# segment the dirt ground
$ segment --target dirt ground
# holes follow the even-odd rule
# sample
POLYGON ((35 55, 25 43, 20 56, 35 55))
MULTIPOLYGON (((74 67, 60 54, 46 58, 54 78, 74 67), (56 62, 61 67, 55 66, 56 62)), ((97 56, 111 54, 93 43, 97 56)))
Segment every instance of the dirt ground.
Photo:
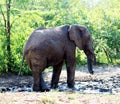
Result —
MULTIPOLYGON (((94 75, 90 75, 87 70, 87 66, 81 66, 83 67, 78 67, 76 68, 75 77, 75 81, 81 81, 96 80, 105 79, 103 78, 110 77, 116 75, 120 75, 120 66, 95 66, 94 69, 94 75)), ((0 87, 10 87, 15 86, 28 85, 32 85, 33 83, 33 77, 31 76, 19 76, 14 74, 8 73, 10 74, 5 74, 0 76, 0 87)), ((52 75, 52 70, 50 70, 46 69, 44 74, 44 78, 47 83, 50 83, 52 75)), ((67 76, 66 70, 64 69, 63 69, 60 76, 60 81, 58 82, 66 82, 67 76)))
POLYGON ((0 94, 0 104, 120 104, 120 95, 107 95, 91 94, 82 94, 71 92, 52 92, 40 93, 30 92, 32 93, 28 92, 10 93, 7 92, 5 93, 0 94))
MULTIPOLYGON (((56 92, 56 91, 54 92, 37 93, 33 92, 10 92, 0 93, 0 104, 120 104, 120 94, 111 95, 99 94, 81 94, 73 92, 56 92)), ((90 75, 87 71, 87 67, 85 66, 83 67, 77 67, 76 69, 75 80, 84 81, 98 79, 98 80, 117 75, 120 75, 120 66, 95 66, 94 69, 95 73, 94 75, 90 75)), ((5 74, 1 76, 0 77, 0 87, 5 87, 20 86, 25 84, 26 85, 32 85, 33 83, 33 77, 31 76, 19 76, 15 75, 8 73, 10 74, 5 74)), ((50 71, 46 70, 44 77, 48 84, 49 82, 50 84, 52 73, 52 71, 50 71)), ((66 70, 62 70, 62 72, 60 78, 60 82, 66 82, 66 70)))

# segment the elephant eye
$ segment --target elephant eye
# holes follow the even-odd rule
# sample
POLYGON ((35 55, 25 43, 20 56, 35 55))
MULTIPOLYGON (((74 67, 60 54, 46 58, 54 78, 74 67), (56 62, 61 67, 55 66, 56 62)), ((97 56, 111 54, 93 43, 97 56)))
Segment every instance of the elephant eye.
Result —
POLYGON ((83 32, 81 31, 77 31, 78 37, 79 35, 81 39, 83 36, 83 32))

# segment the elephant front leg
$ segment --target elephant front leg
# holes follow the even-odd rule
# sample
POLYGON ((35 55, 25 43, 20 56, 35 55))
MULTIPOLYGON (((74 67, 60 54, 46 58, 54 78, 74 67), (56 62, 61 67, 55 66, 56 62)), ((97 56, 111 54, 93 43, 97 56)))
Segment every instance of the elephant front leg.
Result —
POLYGON ((53 66, 53 73, 51 83, 51 88, 55 88, 54 89, 58 87, 58 85, 60 74, 62 69, 63 61, 61 63, 55 66, 53 66))
POLYGON ((74 87, 75 81, 74 83, 75 71, 75 58, 71 59, 69 59, 66 61, 67 73, 67 83, 69 88, 76 89, 74 87))

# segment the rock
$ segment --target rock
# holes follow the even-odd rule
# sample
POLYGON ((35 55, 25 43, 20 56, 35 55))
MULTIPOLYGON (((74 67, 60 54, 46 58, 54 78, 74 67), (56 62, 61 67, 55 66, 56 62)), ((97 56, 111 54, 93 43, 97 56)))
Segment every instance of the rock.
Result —
POLYGON ((109 89, 101 88, 100 87, 99 92, 104 93, 108 93, 112 94, 112 89, 109 89))
POLYGON ((8 91, 7 90, 5 87, 1 87, 0 90, 1 93, 4 92, 8 91))

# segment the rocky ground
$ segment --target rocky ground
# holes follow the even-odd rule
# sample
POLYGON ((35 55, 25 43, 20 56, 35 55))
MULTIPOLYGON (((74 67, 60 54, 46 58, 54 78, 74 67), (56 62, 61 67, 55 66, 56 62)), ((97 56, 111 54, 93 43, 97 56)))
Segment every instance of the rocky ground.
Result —
MULTIPOLYGON (((119 94, 120 92, 120 66, 95 66, 94 69, 95 73, 94 75, 90 75, 87 71, 87 67, 85 66, 83 67, 78 67, 76 68, 75 81, 75 85, 76 89, 75 92, 84 93, 91 93, 98 94, 102 93, 113 94, 119 94)), ((0 77, 0 92, 20 92, 25 91, 30 92, 32 91, 33 77, 31 76, 19 76, 15 75, 8 73, 10 74, 5 74, 1 76, 0 77)), ((62 70, 61 77, 60 75, 59 88, 58 87, 57 91, 67 91, 72 90, 67 88, 66 79, 66 70, 62 70)), ((46 70, 44 76, 45 80, 49 86, 51 80, 52 72, 51 70, 46 70)), ((53 91, 52 89, 51 91, 53 91)))
MULTIPOLYGON (((35 93, 37 92, 32 92, 33 77, 31 76, 19 76, 11 74, 5 74, 1 76, 0 77, 0 104, 120 104, 120 66, 95 66, 94 69, 95 73, 94 75, 90 75, 87 71, 87 67, 85 66, 83 67, 77 67, 75 78, 75 84, 76 90, 73 91, 73 90, 67 88, 66 81, 66 70, 62 70, 59 83, 59 88, 55 90, 51 90, 50 92, 39 93, 41 92, 35 93)), ((50 83, 52 72, 53 71, 47 70, 46 71, 44 75, 45 80, 49 86, 50 83)))

